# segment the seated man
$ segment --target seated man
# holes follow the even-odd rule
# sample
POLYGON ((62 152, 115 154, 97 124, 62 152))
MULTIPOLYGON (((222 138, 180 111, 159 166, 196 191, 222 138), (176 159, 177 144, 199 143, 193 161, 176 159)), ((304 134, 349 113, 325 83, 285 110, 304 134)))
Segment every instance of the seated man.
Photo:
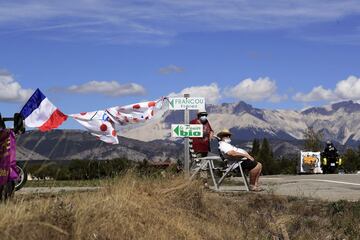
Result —
POLYGON ((230 160, 240 160, 244 158, 246 158, 247 159, 243 161, 242 165, 243 169, 245 169, 249 171, 250 175, 250 190, 255 191, 260 191, 259 184, 259 179, 262 169, 262 164, 258 162, 244 150, 240 148, 238 148, 230 144, 231 140, 231 135, 232 135, 229 130, 225 129, 218 133, 217 135, 220 140, 219 144, 219 148, 223 155, 230 160))

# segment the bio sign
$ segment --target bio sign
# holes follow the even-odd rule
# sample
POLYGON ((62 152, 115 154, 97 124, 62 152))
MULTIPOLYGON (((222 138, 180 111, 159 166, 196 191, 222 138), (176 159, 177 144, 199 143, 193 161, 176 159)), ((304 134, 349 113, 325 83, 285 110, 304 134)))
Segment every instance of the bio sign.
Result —
POLYGON ((169 98, 169 109, 172 110, 186 110, 184 109, 192 110, 205 109, 205 98, 197 97, 184 98, 182 97, 176 97, 172 98, 169 98))
POLYGON ((172 137, 203 137, 203 125, 201 124, 172 124, 171 127, 171 132, 172 137))

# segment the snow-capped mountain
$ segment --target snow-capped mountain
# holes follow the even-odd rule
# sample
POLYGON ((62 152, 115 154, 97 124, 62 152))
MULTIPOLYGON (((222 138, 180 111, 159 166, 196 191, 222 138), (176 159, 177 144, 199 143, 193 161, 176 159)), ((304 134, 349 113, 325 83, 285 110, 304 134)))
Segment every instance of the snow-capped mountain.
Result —
MULTIPOLYGON (((321 107, 310 108, 302 111, 290 110, 277 110, 261 109, 255 108, 245 102, 233 103, 224 103, 220 105, 208 105, 207 110, 209 114, 208 118, 215 132, 225 128, 230 129, 234 134, 234 138, 241 140, 250 140, 254 138, 263 138, 287 140, 302 140, 304 132, 308 127, 313 127, 315 131, 321 131, 325 140, 330 139, 345 145, 350 144, 352 145, 360 143, 360 104, 352 101, 345 101, 321 107)), ((122 135, 129 138, 140 139, 144 141, 150 141, 160 139, 171 139, 170 134, 170 125, 173 123, 183 123, 183 111, 166 111, 161 114, 162 116, 136 128, 123 130, 122 135)), ((191 112, 191 117, 195 117, 196 112, 191 112)))

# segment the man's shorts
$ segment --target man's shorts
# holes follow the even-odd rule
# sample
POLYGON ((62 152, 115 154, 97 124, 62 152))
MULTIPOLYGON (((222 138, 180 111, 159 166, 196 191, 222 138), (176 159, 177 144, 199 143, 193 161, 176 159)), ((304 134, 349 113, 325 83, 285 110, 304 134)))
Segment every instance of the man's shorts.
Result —
POLYGON ((256 167, 258 163, 258 162, 254 160, 254 161, 247 159, 248 160, 244 160, 241 164, 242 168, 246 170, 250 170, 249 171, 256 167))

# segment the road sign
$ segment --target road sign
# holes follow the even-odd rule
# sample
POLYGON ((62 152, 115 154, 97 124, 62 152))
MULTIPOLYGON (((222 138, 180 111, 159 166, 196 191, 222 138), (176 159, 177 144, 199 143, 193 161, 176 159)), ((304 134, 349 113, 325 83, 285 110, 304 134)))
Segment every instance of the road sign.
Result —
POLYGON ((172 110, 194 110, 205 109, 205 98, 199 97, 191 97, 187 98, 183 97, 170 97, 169 100, 169 109, 172 110))
POLYGON ((172 137, 181 137, 185 138, 192 137, 203 137, 203 125, 201 124, 172 124, 171 127, 171 133, 172 137))

